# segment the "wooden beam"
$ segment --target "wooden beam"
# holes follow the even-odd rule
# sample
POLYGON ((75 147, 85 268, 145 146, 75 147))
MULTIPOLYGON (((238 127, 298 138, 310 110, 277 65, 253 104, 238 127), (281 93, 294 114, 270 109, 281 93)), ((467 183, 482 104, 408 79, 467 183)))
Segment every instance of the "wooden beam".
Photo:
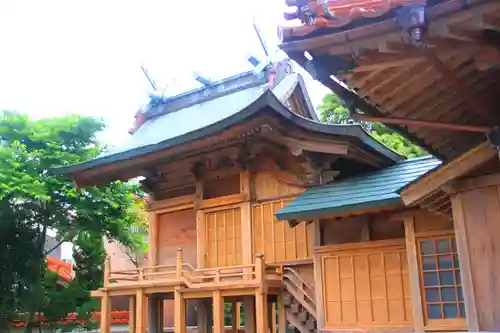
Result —
POLYGON ((467 178, 462 180, 451 182, 450 186, 454 191, 455 193, 458 192, 466 191, 481 188, 483 187, 496 186, 500 184, 500 173, 496 173, 494 174, 488 175, 472 178, 467 178))
POLYGON ((197 244, 197 268, 200 269, 205 268, 206 264, 206 225, 203 210, 196 210, 196 226, 197 240, 196 238, 197 244))
POLYGON ((425 331, 422 304, 420 285, 420 277, 418 265, 417 253, 416 249, 417 247, 415 235, 414 220, 414 216, 407 216, 404 220, 406 247, 408 266, 412 300, 413 318, 414 332, 419 333, 425 331))
POLYGON ((239 313, 238 309, 239 303, 235 301, 232 301, 231 304, 232 322, 232 331, 233 333, 237 333, 238 332, 239 320, 239 313))
POLYGON ((497 155, 497 151, 489 146, 490 145, 486 142, 467 152, 454 160, 443 166, 439 167, 439 169, 422 178, 414 184, 403 190, 400 194, 403 201, 406 205, 410 205, 420 200, 429 194, 439 189, 448 182, 466 174, 466 173, 483 164, 492 158, 497 155))
POLYGON ((479 116, 490 123, 491 126, 497 123, 497 119, 493 115, 488 105, 484 103, 483 99, 476 98, 464 84, 458 79, 454 75, 439 59, 434 53, 430 51, 425 51, 425 56, 428 60, 441 75, 445 82, 446 82, 456 91, 457 95, 461 97, 467 105, 471 112, 475 112, 479 116))

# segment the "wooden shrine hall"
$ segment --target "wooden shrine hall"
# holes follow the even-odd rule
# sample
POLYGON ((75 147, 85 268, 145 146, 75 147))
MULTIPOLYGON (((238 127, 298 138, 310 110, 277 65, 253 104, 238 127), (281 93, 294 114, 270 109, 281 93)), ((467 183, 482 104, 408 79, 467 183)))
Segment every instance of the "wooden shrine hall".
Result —
MULTIPOLYGON (((280 28, 283 50, 317 79, 343 99, 352 119, 381 122, 413 141, 441 160, 443 164, 399 189, 398 193, 408 210, 424 210, 451 222, 445 236, 434 224, 429 232, 420 230, 418 218, 405 217, 405 235, 413 315, 412 324, 414 331, 500 331, 500 325, 500 207, 499 190, 500 179, 498 150, 500 146, 498 105, 500 101, 500 1, 490 0, 362 0, 314 1, 288 0, 289 11, 284 15, 289 21, 280 28), (454 265, 439 263, 447 256, 453 251, 454 265), (451 278, 451 271, 459 267, 460 277, 451 278), (443 239, 452 241, 452 251, 443 239)), ((340 320, 338 303, 351 299, 351 295, 327 296, 328 290, 323 293, 324 318, 318 321, 319 330, 335 330, 340 320)), ((295 210, 290 207, 286 218, 309 218, 297 201, 295 210)))
POLYGON ((93 160, 59 168, 60 172, 71 176, 79 187, 98 186, 113 181, 142 177, 141 183, 152 199, 149 205, 149 259, 141 267, 127 270, 118 269, 107 259, 103 287, 92 294, 101 299, 101 333, 110 332, 109 309, 115 298, 130 298, 130 333, 160 332, 172 325, 175 333, 193 330, 201 333, 243 330, 248 333, 297 331, 301 333, 369 331, 413 332, 436 331, 500 331, 500 284, 498 280, 499 194, 497 114, 491 110, 498 99, 495 24, 500 3, 496 1, 437 0, 429 1, 314 1, 286 1, 297 10, 286 15, 298 24, 282 28, 283 51, 344 100, 353 117, 365 121, 380 121, 422 146, 432 155, 408 160, 377 142, 357 124, 338 125, 319 123, 301 78, 285 60, 152 103, 139 113, 128 143, 93 160), (231 323, 224 323, 225 304, 232 305, 231 323))

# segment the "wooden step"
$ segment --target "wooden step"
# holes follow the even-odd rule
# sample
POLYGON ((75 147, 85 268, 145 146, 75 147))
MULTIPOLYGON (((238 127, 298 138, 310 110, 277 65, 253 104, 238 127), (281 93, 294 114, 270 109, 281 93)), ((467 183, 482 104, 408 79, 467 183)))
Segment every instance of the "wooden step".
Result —
POLYGON ((308 321, 309 317, 308 313, 305 311, 303 310, 297 315, 299 320, 300 320, 300 322, 304 323, 308 321))
POLYGON ((285 291, 285 292, 282 293, 282 300, 285 307, 289 307, 292 303, 293 305, 293 297, 290 293, 285 291))
POLYGON ((301 333, 311 333, 304 324, 300 322, 296 315, 291 312, 290 309, 286 309, 286 311, 285 312, 287 321, 301 333))
POLYGON ((296 303, 292 303, 289 308, 290 308, 291 313, 292 313, 296 315, 298 315, 301 311, 301 309, 300 305, 296 303))

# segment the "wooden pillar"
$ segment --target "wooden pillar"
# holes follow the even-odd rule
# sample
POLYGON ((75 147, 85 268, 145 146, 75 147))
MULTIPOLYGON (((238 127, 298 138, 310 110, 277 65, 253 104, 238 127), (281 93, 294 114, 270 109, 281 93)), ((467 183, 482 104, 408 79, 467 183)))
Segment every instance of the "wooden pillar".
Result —
POLYGON ((286 312, 285 305, 282 298, 282 297, 281 293, 278 297, 277 306, 278 304, 278 325, 279 333, 286 333, 287 324, 286 323, 286 312))
POLYGON ((271 330, 269 330, 273 333, 277 333, 276 330, 277 325, 276 318, 276 310, 277 310, 276 306, 276 302, 272 302, 269 311, 269 322, 271 326, 271 330))
POLYGON ((414 223, 414 215, 405 217, 404 223, 407 258, 411 292, 412 299, 413 321, 414 331, 417 333, 425 331, 423 314, 421 293, 420 284, 420 277, 417 258, 416 243, 414 223))
POLYGON ((135 333, 136 307, 135 296, 129 296, 129 333, 135 333))
POLYGON ((135 329, 135 333, 145 333, 146 331, 146 298, 144 294, 144 290, 142 289, 138 289, 136 293, 136 316, 135 323, 136 327, 135 329))
POLYGON ((110 318, 111 320, 111 315, 110 311, 111 307, 111 302, 109 294, 106 290, 101 298, 101 309, 100 328, 100 332, 105 333, 110 333, 111 325, 110 318))
POLYGON ((236 305, 236 317, 238 318, 237 321, 237 329, 239 330, 241 327, 241 302, 237 302, 236 305))
POLYGON ((197 243, 197 269, 201 269, 205 268, 206 264, 206 228, 204 214, 203 210, 196 210, 196 221, 197 243))
POLYGON ((217 290, 213 292, 213 333, 224 333, 224 299, 221 295, 220 290, 217 290))
POLYGON ((183 264, 183 250, 182 248, 178 248, 177 250, 176 263, 176 277, 177 279, 181 279, 182 278, 183 264))
POLYGON ((255 301, 253 296, 245 296, 243 300, 244 316, 244 323, 245 333, 256 333, 255 324, 255 301))
POLYGON ((268 320, 268 309, 267 292, 258 289, 255 293, 255 304, 256 326, 256 333, 268 333, 269 329, 268 320))
POLYGON ((232 319, 232 331, 233 333, 237 333, 239 324, 239 316, 238 305, 240 304, 235 301, 232 301, 231 305, 232 319))
POLYGON ((186 301, 182 293, 178 289, 174 291, 174 333, 186 333, 186 301))

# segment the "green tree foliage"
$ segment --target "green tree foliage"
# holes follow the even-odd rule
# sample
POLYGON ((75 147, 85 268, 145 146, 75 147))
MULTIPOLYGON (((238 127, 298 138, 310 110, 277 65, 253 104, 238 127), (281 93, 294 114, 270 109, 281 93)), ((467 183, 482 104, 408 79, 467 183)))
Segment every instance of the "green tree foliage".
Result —
POLYGON ((348 111, 342 104, 337 95, 333 94, 328 94, 323 98, 323 102, 319 107, 321 121, 330 123, 341 124, 358 123, 374 138, 390 149, 406 157, 417 157, 427 155, 427 153, 421 148, 399 134, 394 132, 382 124, 378 123, 359 122, 349 118, 348 111))
POLYGON ((43 313, 48 322, 56 326, 57 320, 72 312, 77 312, 83 321, 96 308, 90 297, 89 291, 102 285, 102 272, 105 255, 103 236, 110 240, 119 242, 133 250, 142 246, 143 237, 137 237, 130 228, 144 223, 139 207, 143 198, 136 185, 122 182, 114 182, 104 187, 93 187, 76 190, 71 180, 53 172, 52 167, 82 162, 96 157, 102 150, 94 135, 103 129, 103 122, 93 118, 72 116, 34 121, 23 115, 11 112, 0 112, 0 331, 4 332, 8 323, 22 315, 28 332, 38 325, 38 314, 43 313), (50 253, 45 252, 44 246, 47 235, 51 230, 56 231, 60 241, 70 241, 74 244, 75 278, 64 286, 57 282, 58 278, 54 273, 48 271, 45 259, 50 253))

